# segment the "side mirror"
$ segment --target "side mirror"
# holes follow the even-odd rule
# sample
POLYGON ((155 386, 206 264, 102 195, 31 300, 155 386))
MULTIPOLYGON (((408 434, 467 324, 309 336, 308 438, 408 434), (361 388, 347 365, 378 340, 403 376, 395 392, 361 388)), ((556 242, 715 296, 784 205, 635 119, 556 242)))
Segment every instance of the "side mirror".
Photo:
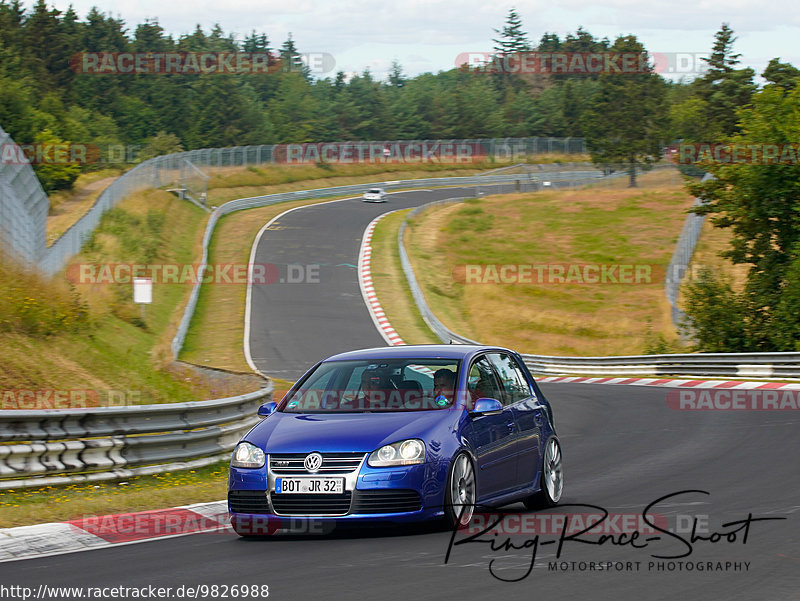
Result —
POLYGON ((477 416, 491 414, 495 414, 501 412, 503 407, 500 401, 492 398, 479 398, 475 403, 473 410, 469 412, 471 416, 477 416))
POLYGON ((271 401, 261 405, 258 410, 257 414, 263 418, 267 417, 276 411, 277 407, 277 402, 271 401))

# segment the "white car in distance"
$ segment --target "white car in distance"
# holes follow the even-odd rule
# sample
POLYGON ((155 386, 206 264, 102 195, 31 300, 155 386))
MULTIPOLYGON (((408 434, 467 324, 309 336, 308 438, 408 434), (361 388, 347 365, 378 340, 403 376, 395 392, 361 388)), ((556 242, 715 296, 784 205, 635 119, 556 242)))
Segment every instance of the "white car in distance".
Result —
POLYGON ((386 202, 386 198, 387 194, 383 188, 373 188, 368 190, 363 194, 362 201, 365 202, 386 202))

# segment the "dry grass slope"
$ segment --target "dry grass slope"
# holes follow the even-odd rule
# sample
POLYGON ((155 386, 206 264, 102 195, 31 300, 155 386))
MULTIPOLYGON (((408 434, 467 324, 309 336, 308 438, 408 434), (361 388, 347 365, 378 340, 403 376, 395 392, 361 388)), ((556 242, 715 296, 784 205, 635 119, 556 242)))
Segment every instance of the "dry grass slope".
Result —
POLYGON ((664 291, 663 275, 692 199, 664 173, 654 173, 644 177, 642 188, 630 190, 619 186, 606 186, 564 191, 490 197, 426 211, 411 224, 407 245, 428 301, 439 317, 452 329, 478 341, 508 345, 523 352, 553 355, 592 356, 643 353, 649 336, 660 334, 673 343, 676 337, 664 291), (637 284, 496 283, 464 284, 459 270, 468 264, 521 265, 650 265, 654 271, 649 283, 637 284))

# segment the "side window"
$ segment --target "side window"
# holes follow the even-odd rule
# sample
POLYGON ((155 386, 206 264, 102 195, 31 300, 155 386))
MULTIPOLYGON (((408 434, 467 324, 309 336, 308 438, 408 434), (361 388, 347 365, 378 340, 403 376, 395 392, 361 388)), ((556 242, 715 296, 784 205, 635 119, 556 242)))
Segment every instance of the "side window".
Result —
POLYGON ((502 402, 504 401, 503 396, 499 390, 496 378, 491 364, 486 357, 482 357, 472 364, 469 374, 468 381, 468 387, 473 402, 480 398, 493 398, 502 402))
POLYGON ((495 369, 500 379, 502 387, 507 399, 507 403, 513 403, 522 400, 531 396, 531 390, 523 372, 516 362, 513 357, 505 353, 492 353, 487 355, 495 369))

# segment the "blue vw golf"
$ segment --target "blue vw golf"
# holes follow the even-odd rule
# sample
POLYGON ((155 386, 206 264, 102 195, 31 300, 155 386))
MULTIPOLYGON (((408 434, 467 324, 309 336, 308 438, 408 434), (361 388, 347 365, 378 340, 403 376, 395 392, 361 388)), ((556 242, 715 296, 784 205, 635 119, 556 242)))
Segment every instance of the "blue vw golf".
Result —
POLYGON ((444 518, 451 528, 468 524, 476 506, 496 507, 521 500, 529 508, 555 506, 563 491, 562 456, 550 406, 517 353, 500 347, 456 345, 422 345, 367 349, 337 354, 313 366, 278 403, 266 403, 258 411, 265 418, 247 433, 233 451, 229 477, 228 503, 232 526, 241 535, 255 534, 254 523, 278 524, 287 518, 317 518, 322 520, 406 522, 444 518))

